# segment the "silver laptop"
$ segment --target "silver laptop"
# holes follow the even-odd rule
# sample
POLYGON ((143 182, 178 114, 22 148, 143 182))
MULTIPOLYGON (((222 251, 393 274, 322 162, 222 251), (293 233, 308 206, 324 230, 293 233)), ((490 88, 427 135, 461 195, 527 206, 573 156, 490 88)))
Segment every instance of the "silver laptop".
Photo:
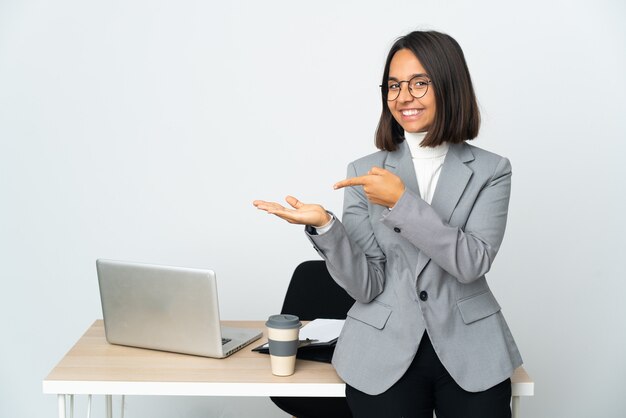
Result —
POLYGON ((259 329, 249 329, 221 327, 219 313, 216 279, 215 273, 209 270, 173 267, 100 259, 96 261, 106 338, 109 343, 217 358, 224 358, 263 336, 259 329))

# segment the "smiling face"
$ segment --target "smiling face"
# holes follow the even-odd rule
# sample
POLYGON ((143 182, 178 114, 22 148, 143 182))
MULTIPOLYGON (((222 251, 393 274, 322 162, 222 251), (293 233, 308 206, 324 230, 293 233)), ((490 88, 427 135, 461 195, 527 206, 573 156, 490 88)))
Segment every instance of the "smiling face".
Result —
MULTIPOLYGON (((392 101, 387 102, 388 107, 394 118, 405 131, 414 133, 428 131, 432 125, 435 118, 436 107, 434 90, 432 84, 428 86, 428 90, 424 96, 417 99, 409 92, 408 83, 401 83, 401 88, 400 93, 397 99, 392 101)), ((418 59, 409 49, 402 49, 395 53, 390 63, 389 72, 389 82, 407 81, 419 75, 426 75, 427 73, 418 59)), ((415 90, 413 94, 420 95, 415 90)))

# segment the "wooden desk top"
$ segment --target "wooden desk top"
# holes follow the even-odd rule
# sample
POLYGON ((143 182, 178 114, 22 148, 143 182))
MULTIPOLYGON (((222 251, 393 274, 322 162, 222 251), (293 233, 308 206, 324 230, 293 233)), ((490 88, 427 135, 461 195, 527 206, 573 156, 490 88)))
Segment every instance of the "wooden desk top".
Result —
POLYGON ((115 345, 106 343, 103 320, 97 320, 77 342, 43 381, 43 393, 68 394, 113 394, 231 396, 344 396, 344 384, 330 364, 297 359, 295 375, 280 378, 271 374, 269 355, 250 351, 267 340, 264 321, 221 321, 225 326, 263 329, 263 337, 225 359, 216 359, 115 345))
MULTIPOLYGON (((263 330, 264 336, 226 359, 216 359, 114 345, 106 343, 103 320, 96 320, 92 325, 43 381, 43 392, 53 394, 94 394, 223 396, 345 396, 345 385, 330 364, 297 359, 295 375, 285 377, 278 377, 271 374, 269 355, 250 351, 267 340, 264 321, 221 321, 225 326, 236 327, 257 328, 263 330)), ((523 368, 518 368, 512 378, 513 396, 533 396, 534 384, 523 368)))

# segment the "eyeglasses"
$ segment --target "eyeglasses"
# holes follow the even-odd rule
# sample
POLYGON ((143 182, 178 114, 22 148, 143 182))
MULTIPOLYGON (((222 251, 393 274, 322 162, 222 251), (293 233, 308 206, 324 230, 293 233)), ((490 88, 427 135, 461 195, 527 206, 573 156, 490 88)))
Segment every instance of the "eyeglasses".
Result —
POLYGON ((406 81, 389 80, 387 85, 380 85, 381 89, 386 89, 387 95, 387 101, 394 101, 399 97, 402 83, 407 83, 410 94, 417 99, 421 98, 428 92, 428 87, 432 82, 424 74, 413 76, 410 80, 406 81))

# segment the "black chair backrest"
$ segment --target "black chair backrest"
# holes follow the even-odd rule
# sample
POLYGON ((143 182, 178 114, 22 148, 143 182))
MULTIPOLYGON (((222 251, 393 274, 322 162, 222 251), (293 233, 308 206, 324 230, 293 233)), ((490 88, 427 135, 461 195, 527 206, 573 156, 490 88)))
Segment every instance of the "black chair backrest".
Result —
POLYGON ((312 320, 316 318, 345 319, 348 311, 355 301, 332 278, 327 270, 325 262, 321 261, 305 261, 296 268, 291 279, 284 301, 281 313, 297 315, 302 320, 312 320))

